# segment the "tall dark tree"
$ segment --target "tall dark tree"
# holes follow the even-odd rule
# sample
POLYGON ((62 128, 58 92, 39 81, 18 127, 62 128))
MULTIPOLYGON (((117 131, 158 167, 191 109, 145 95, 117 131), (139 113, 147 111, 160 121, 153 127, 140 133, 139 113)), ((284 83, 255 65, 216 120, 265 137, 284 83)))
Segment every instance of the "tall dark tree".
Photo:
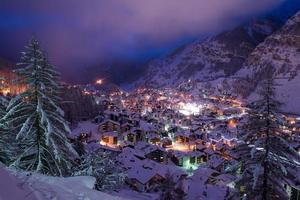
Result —
POLYGON ((115 190, 121 187, 124 183, 125 178, 125 174, 121 168, 118 164, 116 157, 113 153, 106 151, 102 149, 98 149, 98 150, 84 154, 81 159, 81 163, 77 167, 72 175, 79 176, 92 176, 96 178, 95 189, 103 191, 108 190, 115 190))
POLYGON ((259 95, 260 99, 252 103, 243 129, 243 135, 241 139, 244 142, 237 146, 236 151, 237 155, 240 160, 241 173, 237 181, 237 187, 241 195, 246 199, 278 200, 283 199, 287 199, 287 194, 284 188, 284 184, 296 184, 299 180, 298 173, 299 175, 300 160, 299 155, 290 145, 286 139, 287 138, 281 127, 285 123, 279 110, 281 103, 276 100, 274 79, 272 77, 268 77, 260 86, 259 95))
MULTIPOLYGON (((0 119, 6 114, 6 110, 8 103, 8 101, 6 97, 2 95, 4 94, 0 93, 0 119)), ((0 77, 0 91, 2 91, 4 89, 5 85, 5 81, 4 77, 0 77)))
MULTIPOLYGON (((5 128, 1 122, 2 117, 6 114, 6 110, 8 103, 8 101, 6 97, 1 94, 0 95, 0 162, 4 163, 8 163, 9 158, 8 154, 8 144, 7 146, 8 138, 8 133, 5 128)), ((5 79, 1 77, 0 78, 0 92, 5 87, 4 84, 5 79)))
POLYGON ((15 134, 19 150, 17 151, 16 158, 11 166, 25 170, 34 171, 46 174, 60 176, 67 174, 71 168, 74 159, 77 155, 68 140, 66 136, 70 131, 68 125, 64 119, 64 113, 58 105, 60 100, 58 94, 60 87, 58 80, 59 75, 52 65, 49 64, 43 53, 40 49, 38 41, 33 37, 22 56, 20 65, 24 68, 15 71, 24 81, 28 88, 25 92, 12 99, 8 106, 8 112, 3 118, 11 133, 15 134))
POLYGON ((100 106, 96 104, 96 102, 93 96, 92 95, 84 94, 83 89, 79 87, 76 87, 64 86, 64 93, 61 94, 62 101, 61 106, 65 113, 65 118, 72 124, 70 125, 74 125, 83 120, 94 119, 92 118, 96 117, 99 113, 100 106))
POLYGON ((183 200, 185 196, 185 194, 182 188, 181 189, 182 185, 179 186, 181 187, 177 187, 177 183, 174 178, 172 174, 168 171, 166 174, 165 179, 159 186, 158 188, 161 192, 160 196, 160 200, 183 200))

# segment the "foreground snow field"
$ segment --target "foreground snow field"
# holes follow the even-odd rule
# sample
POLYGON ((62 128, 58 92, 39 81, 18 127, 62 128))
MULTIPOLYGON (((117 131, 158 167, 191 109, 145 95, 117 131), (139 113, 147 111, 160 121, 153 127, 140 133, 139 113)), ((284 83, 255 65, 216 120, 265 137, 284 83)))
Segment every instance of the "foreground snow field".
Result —
POLYGON ((28 176, 25 174, 17 175, 17 177, 9 171, 2 167, 0 167, 0 200, 94 200, 98 199, 105 200, 130 200, 122 198, 109 195, 105 193, 93 190, 93 186, 96 178, 90 177, 70 177, 68 178, 50 177, 38 174, 28 176))

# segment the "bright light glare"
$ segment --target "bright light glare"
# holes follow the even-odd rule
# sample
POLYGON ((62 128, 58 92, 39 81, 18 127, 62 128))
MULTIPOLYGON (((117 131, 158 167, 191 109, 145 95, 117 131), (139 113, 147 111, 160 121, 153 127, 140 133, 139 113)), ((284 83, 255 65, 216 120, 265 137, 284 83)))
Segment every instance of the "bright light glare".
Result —
POLYGON ((98 79, 96 82, 96 84, 100 85, 104 82, 103 81, 102 79, 98 79))
POLYGON ((199 114, 202 107, 201 105, 197 105, 196 103, 190 103, 184 104, 186 103, 181 103, 180 106, 181 107, 179 111, 181 113, 185 115, 195 115, 199 114))
POLYGON ((167 150, 174 150, 184 152, 189 152, 193 151, 194 148, 195 150, 196 146, 195 145, 181 144, 173 143, 172 146, 168 147, 167 150))

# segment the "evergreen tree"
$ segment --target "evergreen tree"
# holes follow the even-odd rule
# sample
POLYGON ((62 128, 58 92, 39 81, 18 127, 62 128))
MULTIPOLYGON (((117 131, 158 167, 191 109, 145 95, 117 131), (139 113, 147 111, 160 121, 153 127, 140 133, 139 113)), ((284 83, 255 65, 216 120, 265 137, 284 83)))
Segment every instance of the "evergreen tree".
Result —
POLYGON ((236 147, 237 156, 240 161, 239 165, 241 173, 237 181, 237 187, 244 199, 249 199, 276 200, 287 199, 287 195, 284 188, 284 184, 292 184, 299 183, 299 163, 300 159, 298 154, 289 144, 281 128, 284 122, 279 111, 281 104, 276 99, 274 79, 270 76, 261 86, 259 92, 260 99, 252 103, 243 129, 242 141, 245 141, 236 147))
POLYGON ((101 149, 86 154, 82 156, 81 163, 77 168, 73 175, 78 176, 92 176, 96 178, 95 189, 100 190, 113 190, 117 189, 123 185, 125 179, 125 175, 122 171, 116 160, 114 155, 101 149))
MULTIPOLYGON (((6 110, 8 103, 7 98, 0 93, 0 119, 6 114, 6 110)), ((2 91, 4 89, 5 85, 5 81, 4 77, 0 77, 0 91, 2 91)))
POLYGON ((46 174, 58 176, 66 175, 72 167, 73 161, 77 155, 65 135, 70 132, 68 125, 64 119, 62 110, 57 106, 59 102, 58 93, 60 89, 58 82, 58 75, 53 66, 49 64, 39 47, 38 41, 33 37, 22 56, 20 65, 25 67, 15 71, 24 81, 28 88, 25 92, 12 99, 8 106, 8 112, 3 118, 11 133, 15 134, 19 150, 12 165, 17 168, 30 171, 34 171, 46 174))
MULTIPOLYGON (((8 132, 6 132, 5 125, 4 127, 2 122, 1 124, 1 119, 0 121, 0 162, 5 163, 7 164, 9 159, 8 152, 8 142, 7 138, 8 136, 8 132)), ((6 97, 2 96, 2 94, 0 94, 0 119, 6 114, 6 110, 8 103, 8 99, 7 101, 6 97)), ((4 87, 4 78, 0 77, 0 92, 4 87)))
POLYGON ((165 180, 159 185, 158 189, 161 190, 160 199, 161 200, 183 200, 185 196, 185 194, 182 188, 182 185, 179 186, 181 187, 177 187, 177 184, 172 175, 169 171, 168 171, 165 177, 165 180))
POLYGON ((84 146, 84 145, 78 137, 72 140, 74 141, 72 143, 75 150, 79 156, 83 156, 86 152, 84 146))

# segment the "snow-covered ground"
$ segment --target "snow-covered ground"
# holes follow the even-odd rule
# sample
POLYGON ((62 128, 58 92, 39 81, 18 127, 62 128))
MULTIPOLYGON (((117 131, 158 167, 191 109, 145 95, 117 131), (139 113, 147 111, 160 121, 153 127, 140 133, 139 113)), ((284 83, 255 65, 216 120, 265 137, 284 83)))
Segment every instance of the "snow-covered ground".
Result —
POLYGON ((93 187, 95 182, 95 178, 91 177, 84 177, 82 176, 65 178, 55 177, 50 177, 38 174, 31 175, 21 174, 13 175, 13 173, 3 167, 0 167, 0 200, 130 200, 123 198, 119 197, 110 195, 99 191, 93 190, 93 187))

